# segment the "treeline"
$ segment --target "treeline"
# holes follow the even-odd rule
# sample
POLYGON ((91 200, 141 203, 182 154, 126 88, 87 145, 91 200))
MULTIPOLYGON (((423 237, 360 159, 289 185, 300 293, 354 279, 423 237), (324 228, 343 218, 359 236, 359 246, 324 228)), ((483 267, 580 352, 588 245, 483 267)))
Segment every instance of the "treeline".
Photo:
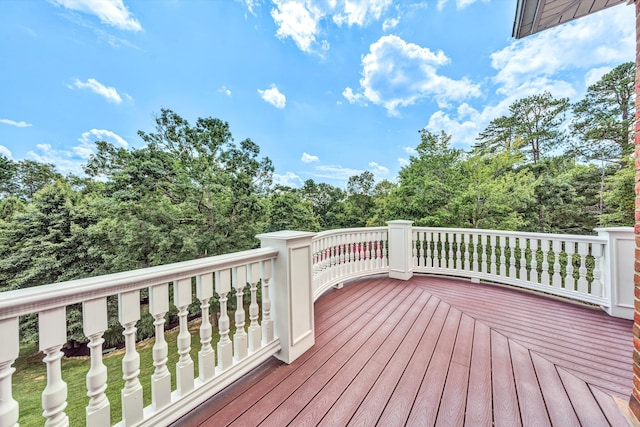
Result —
MULTIPOLYGON (((597 226, 632 225, 634 206, 633 118, 634 64, 628 62, 613 69, 588 89, 585 98, 573 105, 546 92, 515 101, 505 116, 494 119, 478 137, 478 143, 468 152, 455 148, 449 135, 421 129, 416 150, 399 174, 397 182, 375 181, 371 171, 350 177, 345 189, 307 179, 299 189, 272 185, 273 166, 268 158, 261 157, 258 145, 249 139, 234 143, 228 124, 216 118, 200 118, 193 125, 170 110, 161 110, 153 132, 138 132, 146 146, 128 150, 102 141, 96 142, 96 152, 84 167, 84 176, 62 176, 53 165, 28 161, 14 161, 0 155, 0 292, 248 249, 257 246, 256 233, 288 229, 319 231, 324 229, 383 225, 391 219, 406 219, 425 226, 464 227, 588 234, 597 226)), ((70 339, 82 340, 80 326, 70 329, 70 339)))

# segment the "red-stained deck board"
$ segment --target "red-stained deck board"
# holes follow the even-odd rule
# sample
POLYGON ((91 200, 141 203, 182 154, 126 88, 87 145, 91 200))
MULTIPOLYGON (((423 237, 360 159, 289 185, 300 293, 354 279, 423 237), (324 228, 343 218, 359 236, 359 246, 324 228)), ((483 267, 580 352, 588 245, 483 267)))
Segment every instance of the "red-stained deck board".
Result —
POLYGON ((360 370, 379 349, 392 334, 404 335, 409 326, 407 319, 414 318, 423 304, 427 301, 429 296, 415 288, 407 297, 411 304, 400 304, 397 308, 390 312, 388 317, 381 323, 372 328, 372 332, 366 342, 354 342, 354 347, 350 348, 346 346, 339 351, 344 352, 344 357, 336 363, 327 363, 314 374, 312 378, 294 392, 288 400, 286 405, 282 405, 270 414, 264 421, 264 425, 285 425, 291 422, 305 407, 309 407, 309 402, 316 403, 307 414, 315 416, 309 417, 306 425, 315 425, 331 404, 335 395, 341 393, 360 370), (318 391, 323 395, 318 399, 318 391))
POLYGON ((397 297, 390 301, 381 301, 381 306, 376 316, 366 313, 361 317, 366 320, 364 325, 360 326, 355 334, 351 334, 343 340, 335 339, 321 351, 315 354, 274 388, 271 392, 263 396, 256 402, 251 411, 245 412, 230 424, 240 426, 257 425, 279 406, 292 398, 289 404, 295 404, 298 396, 293 394, 298 388, 302 387, 315 393, 325 384, 328 376, 332 375, 332 370, 344 364, 368 339, 393 313, 397 311, 398 307, 411 292, 410 288, 404 287, 397 297))
POLYGON ((466 405, 465 423, 471 426, 486 427, 493 425, 492 400, 491 359, 491 330, 485 325, 479 322, 475 322, 468 389, 466 405))
POLYGON ((177 422, 174 426, 274 425, 323 426, 465 425, 469 426, 516 425, 593 426, 603 425, 624 426, 626 422, 611 394, 625 398, 631 390, 632 322, 613 318, 596 310, 503 287, 473 284, 461 280, 422 276, 404 282, 379 276, 352 282, 339 290, 331 289, 315 303, 316 342, 314 346, 289 366, 273 359, 266 362, 177 422))
MULTIPOLYGON (((407 365, 400 380, 385 407, 378 421, 379 425, 404 425, 411 411, 412 407, 429 364, 440 337, 442 329, 448 317, 450 306, 441 302, 440 303, 432 320, 429 324, 427 331, 420 343, 418 348, 407 365)), ((358 414, 356 414, 354 421, 357 425, 358 414)), ((376 410, 376 408, 362 408, 365 410, 376 410)), ((445 339, 449 340, 450 336, 445 339)))
POLYGON ((434 313, 440 302, 438 298, 430 298, 427 304, 398 349, 382 370, 378 371, 378 366, 365 367, 366 374, 358 377, 343 394, 344 398, 339 399, 319 425, 327 426, 344 425, 351 419, 354 424, 367 425, 372 425, 376 423, 380 414, 387 403, 408 363, 419 344, 427 326, 432 320, 434 313), (375 378, 370 378, 369 373, 372 369, 375 373, 375 378))
MULTIPOLYGON (((419 292, 409 298, 415 300, 407 312, 399 312, 403 314, 397 324, 393 325, 394 319, 390 317, 366 345, 351 358, 322 389, 304 408, 294 419, 286 419, 286 423, 292 421, 295 426, 307 426, 317 425, 328 412, 332 414, 336 411, 332 407, 350 385, 354 379, 369 367, 369 377, 375 379, 380 373, 393 353, 402 342, 428 301, 431 296, 425 292, 419 292)), ((355 397, 348 393, 345 400, 350 401, 355 397)), ((283 418, 274 420, 281 423, 283 418)))

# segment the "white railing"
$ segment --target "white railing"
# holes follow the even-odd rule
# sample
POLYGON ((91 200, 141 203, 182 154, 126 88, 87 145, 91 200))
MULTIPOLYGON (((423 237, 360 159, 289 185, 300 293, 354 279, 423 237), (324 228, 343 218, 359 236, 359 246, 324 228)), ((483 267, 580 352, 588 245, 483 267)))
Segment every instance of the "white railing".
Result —
POLYGON ((19 356, 19 317, 36 313, 39 321, 39 345, 47 371, 45 389, 41 391, 43 419, 48 426, 68 426, 65 374, 61 368, 62 348, 67 342, 66 307, 80 302, 83 306, 83 328, 91 355, 87 363, 86 388, 86 425, 161 426, 172 423, 272 355, 289 364, 314 345, 314 302, 323 292, 347 280, 383 272, 391 278, 407 280, 415 273, 442 274, 511 285, 600 305, 612 316, 631 318, 633 314, 633 250, 635 246, 633 228, 598 229, 598 236, 559 235, 488 230, 412 227, 411 221, 389 221, 388 227, 333 230, 317 234, 285 231, 260 235, 261 249, 9 292, 0 295, 0 427, 15 426, 19 421, 19 404, 12 396, 13 365, 19 356), (122 358, 122 377, 125 381, 121 392, 122 420, 110 420, 110 403, 105 392, 108 381, 102 351, 108 321, 107 298, 117 297, 118 321, 123 329, 125 352, 122 358), (136 329, 143 308, 154 318, 153 373, 150 378, 151 405, 144 407, 136 329), (179 333, 176 340, 178 361, 172 375, 168 365, 168 348, 165 336, 165 317, 170 307, 170 288, 178 312, 179 333), (196 338, 189 333, 187 311, 194 298, 199 303, 201 322, 196 338), (199 338, 201 346, 197 359, 199 378, 194 378, 195 362, 190 355, 191 341, 199 338), (212 320, 219 316, 217 324, 220 339, 213 343, 212 320), (229 317, 227 301, 235 297, 237 310, 229 317), (210 302, 216 298, 219 303, 219 312, 209 313, 210 302), (141 290, 148 290, 148 303, 145 309, 141 303, 141 290), (244 292, 249 294, 247 323, 243 302, 244 292), (171 390, 172 378, 177 385, 171 390))
POLYGON ((2 293, 0 302, 0 426, 14 426, 19 420, 19 406, 12 396, 12 366, 19 354, 19 315, 37 314, 39 322, 39 345, 47 371, 47 383, 42 395, 43 423, 53 426, 63 426, 69 423, 65 410, 67 403, 67 387, 61 367, 62 349, 67 342, 66 306, 82 302, 84 335, 88 338, 91 357, 87 361, 86 392, 88 396, 86 410, 86 426, 107 426, 116 421, 110 419, 110 403, 105 392, 107 385, 107 370, 103 362, 102 349, 108 322, 107 297, 118 296, 118 321, 123 326, 126 350, 122 360, 122 378, 126 381, 121 391, 122 419, 116 425, 158 426, 170 423, 194 408, 213 394, 279 351, 281 345, 274 334, 269 287, 278 250, 265 248, 168 265, 2 293), (154 317, 155 341, 153 348, 153 363, 155 369, 151 378, 152 404, 143 408, 143 390, 139 379, 140 359, 136 342, 136 324, 141 316, 141 289, 149 292, 148 311, 154 317), (171 390, 171 374, 167 366, 168 348, 164 332, 165 316, 169 310, 170 285, 173 291, 173 303, 178 311, 180 333, 177 338, 178 361, 175 367, 176 390, 171 390), (198 337, 192 337, 188 328, 187 309, 195 297, 200 304, 201 320, 198 337), (194 379, 194 362, 190 355, 191 339, 199 339, 201 344, 197 362, 199 377, 194 379), (247 286, 249 295, 249 324, 245 325, 243 294, 247 286), (227 313, 227 300, 235 297, 237 306, 233 323, 227 313), (212 325, 210 319, 218 316, 219 341, 212 343, 212 325), (210 302, 215 297, 219 300, 220 313, 209 313, 210 302), (230 335, 231 322, 236 332, 230 335))
POLYGON ((314 301, 329 288, 340 284, 347 280, 363 276, 388 272, 387 241, 387 227, 372 227, 370 228, 359 228, 332 230, 319 233, 312 239, 313 269, 313 291, 314 301))
POLYGON ((604 250, 608 240, 604 237, 516 232, 472 229, 457 229, 414 227, 412 231, 413 269, 417 272, 459 276, 511 285, 603 306, 609 305, 603 278, 604 250))

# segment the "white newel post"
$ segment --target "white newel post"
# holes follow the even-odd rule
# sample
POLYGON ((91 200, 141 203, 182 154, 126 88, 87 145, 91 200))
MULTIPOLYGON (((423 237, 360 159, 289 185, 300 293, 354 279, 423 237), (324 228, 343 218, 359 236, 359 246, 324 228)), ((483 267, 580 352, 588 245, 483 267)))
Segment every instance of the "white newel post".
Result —
POLYGON ((389 229, 388 233, 389 271, 389 277, 394 279, 409 280, 413 275, 413 269, 411 261, 413 252, 412 247, 412 227, 413 221, 399 220, 387 221, 389 229))
POLYGON ((282 231, 258 235, 262 246, 278 249, 278 255, 274 265, 273 277, 269 285, 269 294, 273 308, 272 315, 275 327, 275 334, 280 339, 281 350, 275 356, 286 363, 291 363, 313 345, 315 341, 314 332, 314 314, 312 284, 312 252, 311 243, 314 233, 290 231, 282 231))
POLYGON ((600 237, 606 237, 608 241, 604 253, 602 270, 601 274, 605 290, 605 297, 609 299, 610 305, 606 310, 611 316, 633 320, 634 311, 634 251, 635 247, 634 232, 633 227, 612 227, 595 229, 600 237))

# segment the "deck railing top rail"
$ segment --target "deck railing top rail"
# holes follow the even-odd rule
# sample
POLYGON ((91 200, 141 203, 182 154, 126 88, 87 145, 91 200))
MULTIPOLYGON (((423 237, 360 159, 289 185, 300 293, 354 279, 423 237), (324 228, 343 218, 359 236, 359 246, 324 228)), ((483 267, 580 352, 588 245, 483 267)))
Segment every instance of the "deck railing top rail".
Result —
POLYGON ((0 300, 0 320, 32 313, 35 306, 39 310, 46 310, 83 302, 89 298, 93 299, 145 288, 151 286, 211 273, 217 270, 228 269, 265 260, 276 258, 278 251, 272 248, 261 248, 251 250, 152 267, 57 283, 12 291, 2 292, 0 300))

